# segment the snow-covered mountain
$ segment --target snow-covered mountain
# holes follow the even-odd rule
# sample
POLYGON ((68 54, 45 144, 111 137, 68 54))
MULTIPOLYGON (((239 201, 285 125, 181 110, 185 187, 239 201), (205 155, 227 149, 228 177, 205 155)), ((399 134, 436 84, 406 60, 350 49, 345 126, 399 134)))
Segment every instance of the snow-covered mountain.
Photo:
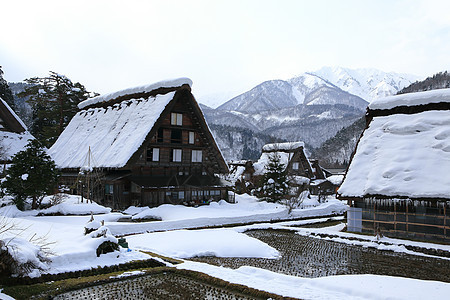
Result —
POLYGON ((369 102, 377 98, 392 95, 401 89, 409 85, 417 80, 422 79, 418 76, 407 74, 403 74, 391 72, 385 72, 371 68, 352 69, 340 67, 324 67, 311 73, 327 81, 343 90, 360 97, 369 102))
POLYGON ((301 95, 288 82, 281 80, 272 80, 270 81, 265 81, 252 89, 234 98, 219 106, 217 109, 222 110, 246 112, 250 113, 271 110, 276 110, 297 105, 301 101, 303 100, 301 95))
POLYGON ((353 69, 338 67, 324 67, 316 71, 303 73, 288 80, 272 80, 264 82, 248 91, 231 99, 218 107, 219 110, 223 110, 245 112, 259 112, 267 110, 275 110, 302 104, 310 105, 317 104, 342 104, 355 107, 363 110, 373 99, 394 94, 401 89, 420 78, 414 75, 385 72, 374 69, 353 69))
POLYGON ((256 113, 266 111, 273 111, 295 106, 299 104, 312 105, 327 105, 342 104, 355 107, 364 110, 368 105, 367 101, 349 93, 321 78, 313 74, 306 73, 286 81, 282 80, 273 80, 264 82, 250 90, 240 95, 235 97, 218 107, 217 110, 236 111, 246 113, 256 113))
POLYGON ((318 147, 326 140, 335 136, 338 131, 350 125, 364 115, 366 107, 371 100, 379 97, 394 94, 400 89, 417 80, 417 76, 394 73, 388 73, 373 69, 356 69, 325 67, 317 71, 304 73, 287 80, 272 80, 263 82, 252 89, 233 98, 214 109, 203 107, 206 118, 209 124, 220 126, 226 126, 227 130, 216 130, 219 146, 226 149, 225 153, 226 159, 246 159, 242 155, 246 153, 261 151, 250 147, 245 151, 236 146, 242 139, 242 134, 231 134, 229 126, 233 127, 232 131, 237 132, 242 129, 258 134, 263 134, 266 138, 261 138, 251 143, 257 147, 270 136, 280 139, 291 141, 303 141, 312 147, 318 147))

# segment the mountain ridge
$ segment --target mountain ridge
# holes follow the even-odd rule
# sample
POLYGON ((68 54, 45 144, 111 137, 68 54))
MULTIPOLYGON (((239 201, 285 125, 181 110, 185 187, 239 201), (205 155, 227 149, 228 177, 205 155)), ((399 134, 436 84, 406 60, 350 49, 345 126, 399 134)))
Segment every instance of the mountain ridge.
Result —
MULTIPOLYGON (((306 72, 286 80, 271 80, 265 81, 245 92, 227 101, 216 108, 204 108, 205 117, 210 125, 231 126, 236 133, 240 129, 251 130, 246 132, 246 136, 262 134, 289 141, 303 141, 315 149, 327 140, 335 136, 340 130, 353 124, 364 115, 368 103, 367 99, 394 94, 400 88, 412 83, 417 76, 397 73, 388 73, 374 69, 357 69, 323 67, 316 72, 306 72)), ((225 155, 227 160, 246 159, 251 157, 240 156, 246 153, 255 153, 261 149, 250 149, 233 152, 233 148, 239 141, 239 134, 229 135, 225 138, 221 136, 226 130, 218 130, 217 134, 219 146, 227 150, 225 155)), ((261 145, 263 138, 256 143, 252 142, 252 146, 261 145)), ((338 159, 340 163, 344 161, 344 154, 338 159)))

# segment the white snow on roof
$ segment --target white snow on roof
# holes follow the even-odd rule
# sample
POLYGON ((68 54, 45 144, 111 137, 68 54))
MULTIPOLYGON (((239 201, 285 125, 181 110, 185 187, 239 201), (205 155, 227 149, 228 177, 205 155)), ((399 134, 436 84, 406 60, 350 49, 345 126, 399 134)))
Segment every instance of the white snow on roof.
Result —
POLYGON ((440 89, 436 90, 412 93, 390 96, 376 99, 369 104, 369 109, 375 110, 376 109, 391 109, 398 106, 409 106, 422 105, 432 103, 446 102, 450 102, 450 89, 440 89))
POLYGON ((266 153, 268 152, 263 152, 259 160, 253 164, 255 171, 254 175, 262 175, 266 173, 266 167, 268 164, 272 155, 278 155, 280 158, 280 163, 287 167, 288 164, 291 158, 292 158, 294 154, 292 151, 291 153, 285 152, 274 152, 266 153))
POLYGON ((13 156, 18 152, 24 150, 24 147, 28 144, 28 140, 35 138, 27 131, 21 133, 17 133, 4 131, 0 131, 0 144, 4 151, 0 158, 3 160, 11 160, 12 156, 13 156))
POLYGON ((370 194, 377 194, 389 196, 404 196, 414 198, 423 197, 450 198, 449 172, 450 168, 450 111, 428 111, 411 115, 399 114, 374 118, 365 131, 357 147, 355 154, 343 183, 338 191, 341 195, 358 197, 370 194))
POLYGON ((157 82, 152 84, 146 85, 130 88, 115 92, 103 95, 98 96, 84 101, 78 104, 78 107, 81 109, 91 105, 103 102, 106 102, 119 97, 126 95, 140 93, 150 92, 159 88, 164 88, 179 87, 185 84, 192 86, 192 80, 188 78, 179 78, 177 79, 165 80, 157 82))
POLYGON ((304 143, 299 141, 300 142, 289 142, 281 143, 267 144, 263 146, 262 150, 265 151, 271 151, 275 150, 286 151, 292 150, 300 147, 304 147, 304 143))
POLYGON ((327 180, 333 184, 338 186, 339 185, 342 183, 344 176, 342 175, 333 175, 326 178, 326 180, 327 180))
POLYGON ((28 140, 35 138, 28 132, 25 124, 2 98, 0 98, 2 102, 9 111, 25 130, 24 132, 20 133, 11 132, 7 131, 0 131, 0 145, 3 149, 2 148, 3 153, 0 153, 0 159, 9 161, 16 153, 24 149, 24 147, 28 144, 28 140))
POLYGON ((83 166, 90 146, 94 162, 92 167, 107 167, 116 168, 124 166, 141 145, 168 103, 173 99, 175 92, 145 99, 134 99, 122 102, 106 108, 93 108, 81 111, 77 113, 52 147, 48 151, 59 168, 79 168, 83 166))

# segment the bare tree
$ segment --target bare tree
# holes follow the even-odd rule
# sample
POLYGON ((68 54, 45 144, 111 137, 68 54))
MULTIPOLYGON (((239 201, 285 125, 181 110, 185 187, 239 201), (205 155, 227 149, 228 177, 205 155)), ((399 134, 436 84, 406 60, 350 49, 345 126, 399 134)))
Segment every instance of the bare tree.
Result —
POLYGON ((300 208, 305 199, 308 197, 309 193, 308 188, 308 184, 304 183, 305 184, 297 184, 293 182, 296 181, 291 178, 289 181, 290 191, 289 195, 284 199, 279 202, 284 205, 288 208, 288 212, 289 216, 292 213, 293 209, 300 208))

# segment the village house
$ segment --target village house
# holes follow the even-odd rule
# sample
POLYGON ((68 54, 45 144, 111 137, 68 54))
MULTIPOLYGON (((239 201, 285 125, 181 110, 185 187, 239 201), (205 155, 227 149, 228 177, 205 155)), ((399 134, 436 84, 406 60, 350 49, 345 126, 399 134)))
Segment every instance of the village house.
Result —
POLYGON ((1 172, 3 172, 6 166, 10 163, 13 156, 18 152, 24 149, 29 140, 34 138, 28 131, 26 125, 22 121, 9 106, 4 100, 0 98, 0 154, 1 172))
POLYGON ((125 90, 89 99, 79 104, 80 111, 75 115, 53 146, 49 149, 49 153, 62 171, 62 183, 73 193, 80 193, 105 205, 115 208, 123 208, 131 205, 142 206, 156 206, 164 203, 197 205, 214 200, 229 199, 227 183, 215 175, 228 173, 228 167, 210 131, 199 106, 191 92, 191 79, 181 78, 125 90))
POLYGON ((266 167, 272 155, 276 155, 280 158, 280 162, 285 166, 285 170, 294 185, 304 186, 308 185, 311 180, 320 179, 326 179, 326 174, 319 165, 317 160, 309 160, 304 151, 304 142, 286 142, 284 143, 277 143, 264 145, 262 149, 262 154, 258 161, 254 162, 250 161, 236 161, 230 163, 230 180, 235 183, 236 192, 241 193, 248 192, 259 185, 266 171, 266 167))
POLYGON ((357 145, 343 182, 338 192, 340 199, 347 200, 350 207, 348 214, 348 230, 352 231, 396 237, 445 242, 450 242, 450 219, 449 215, 450 203, 450 89, 437 90, 392 96, 375 100, 369 105, 367 115, 367 126, 357 145))

